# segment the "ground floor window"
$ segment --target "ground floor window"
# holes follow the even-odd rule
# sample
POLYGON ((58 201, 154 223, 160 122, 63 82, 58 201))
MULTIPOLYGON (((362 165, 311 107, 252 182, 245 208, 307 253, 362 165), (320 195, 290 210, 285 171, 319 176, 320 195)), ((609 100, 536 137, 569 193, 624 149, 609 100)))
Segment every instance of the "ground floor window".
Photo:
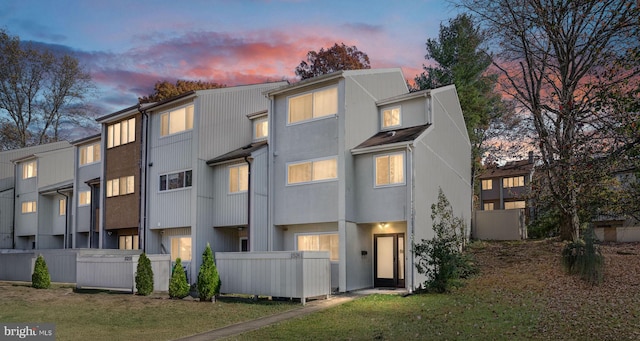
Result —
POLYGON ((139 248, 139 236, 137 235, 119 235, 119 249, 122 250, 138 250, 139 248))
POLYGON ((325 233, 323 234, 299 234, 296 239, 298 251, 329 251, 331 261, 339 261, 339 241, 338 234, 334 233, 325 233))
POLYGON ((172 237, 171 240, 171 260, 175 262, 177 258, 180 258, 182 262, 191 261, 192 247, 192 242, 191 237, 172 237))
POLYGON ((504 209, 518 209, 525 208, 525 201, 514 201, 512 202, 505 202, 504 205, 504 209))
POLYGON ((494 210, 494 203, 490 202, 488 203, 484 203, 484 209, 485 211, 494 210))

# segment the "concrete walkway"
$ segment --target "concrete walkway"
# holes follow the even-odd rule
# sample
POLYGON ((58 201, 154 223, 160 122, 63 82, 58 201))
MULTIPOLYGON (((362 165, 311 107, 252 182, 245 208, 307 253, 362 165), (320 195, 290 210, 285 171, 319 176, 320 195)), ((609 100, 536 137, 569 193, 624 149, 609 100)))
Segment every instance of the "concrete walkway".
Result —
POLYGON ((285 312, 231 325, 199 334, 178 339, 177 341, 203 341, 216 340, 251 331, 282 321, 307 315, 339 305, 353 300, 362 297, 373 294, 395 294, 400 295, 406 293, 406 290, 389 290, 367 289, 331 296, 327 299, 308 302, 303 306, 285 312))

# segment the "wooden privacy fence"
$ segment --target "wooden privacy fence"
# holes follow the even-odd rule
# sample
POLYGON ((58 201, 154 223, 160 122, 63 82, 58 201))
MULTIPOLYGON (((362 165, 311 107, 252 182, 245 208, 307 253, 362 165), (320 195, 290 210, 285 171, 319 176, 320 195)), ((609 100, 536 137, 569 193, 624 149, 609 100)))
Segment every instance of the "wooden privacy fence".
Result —
POLYGON ((527 239, 527 230, 525 222, 525 214, 524 209, 510 209, 506 210, 498 210, 482 211, 478 210, 473 212, 472 227, 472 238, 482 240, 522 240, 527 239))
POLYGON ((221 279, 221 292, 229 294, 241 294, 291 298, 299 298, 304 305, 307 298, 323 296, 328 297, 331 292, 331 271, 328 251, 282 251, 280 252, 215 252, 216 265, 221 279))

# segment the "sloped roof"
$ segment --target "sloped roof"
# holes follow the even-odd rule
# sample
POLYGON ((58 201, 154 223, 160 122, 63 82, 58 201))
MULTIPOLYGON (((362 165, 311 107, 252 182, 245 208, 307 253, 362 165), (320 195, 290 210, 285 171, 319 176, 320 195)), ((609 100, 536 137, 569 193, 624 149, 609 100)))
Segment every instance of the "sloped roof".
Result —
POLYGON ((213 165, 227 161, 238 159, 250 156, 253 152, 267 145, 267 141, 258 141, 260 142, 255 142, 240 148, 217 157, 206 162, 209 166, 213 165))
POLYGON ((354 148, 354 150, 385 145, 405 142, 409 142, 414 140, 422 134, 430 125, 430 124, 394 130, 387 131, 383 131, 379 132, 363 142, 359 145, 354 148))
POLYGON ((534 167, 534 162, 530 162, 528 158, 524 160, 514 161, 499 167, 485 168, 483 172, 479 177, 479 179, 487 179, 501 177, 516 176, 523 175, 527 175, 531 173, 534 167))

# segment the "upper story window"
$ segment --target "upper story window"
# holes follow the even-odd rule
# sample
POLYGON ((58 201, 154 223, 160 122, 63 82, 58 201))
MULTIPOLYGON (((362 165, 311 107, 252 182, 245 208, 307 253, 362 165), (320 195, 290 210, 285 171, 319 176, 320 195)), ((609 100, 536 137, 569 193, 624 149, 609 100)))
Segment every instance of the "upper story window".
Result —
POLYGON ((100 143, 99 142, 89 145, 81 146, 79 151, 80 155, 80 165, 90 164, 95 162, 99 162, 101 158, 100 151, 100 143))
POLYGON ((248 189, 248 165, 244 164, 245 165, 237 165, 228 167, 229 173, 229 193, 233 193, 246 192, 248 189))
POLYGON ((331 180, 337 178, 337 158, 333 157, 333 158, 317 160, 293 163, 287 164, 287 184, 296 184, 313 182, 331 180))
POLYGON ((80 192, 79 193, 78 206, 85 206, 90 205, 91 201, 91 191, 82 191, 80 192))
POLYGON ((192 187, 192 171, 190 170, 160 175, 159 190, 164 191, 182 188, 188 187, 192 187))
POLYGON ((395 185, 404 184, 404 152, 377 156, 375 158, 375 187, 382 186, 395 185))
POLYGON ((482 190, 492 190, 492 183, 493 183, 492 179, 484 179, 486 180, 482 180, 481 184, 482 188, 482 190))
POLYGON ((107 181, 106 186, 106 193, 107 197, 112 197, 121 195, 125 195, 134 193, 135 187, 134 176, 127 176, 118 178, 107 181))
POLYGON ((503 178, 503 188, 520 187, 524 186, 524 176, 517 176, 515 177, 503 178))
POLYGON ((133 142, 135 141, 135 118, 131 118, 108 126, 107 131, 107 148, 111 148, 133 142))
POLYGON ((266 117, 265 117, 253 120, 253 139, 255 140, 259 140, 266 139, 268 136, 268 118, 266 117))
POLYGON ((26 179, 38 176, 37 175, 37 160, 27 162, 23 163, 22 168, 22 179, 26 179))
POLYGON ((401 114, 400 107, 394 107, 396 108, 391 108, 383 110, 382 113, 382 128, 387 128, 396 127, 401 125, 401 114))
POLYGON ((288 124, 306 121, 318 118, 337 114, 338 108, 338 94, 337 87, 333 87, 324 89, 288 98, 288 124))
POLYGON ((66 215, 66 199, 62 198, 64 199, 59 199, 59 203, 58 208, 59 208, 59 212, 58 212, 60 216, 62 216, 66 215))
POLYGON ((174 134, 193 129, 193 124, 194 108, 193 104, 185 107, 180 108, 161 114, 161 136, 165 136, 174 134))
POLYGON ((21 211, 23 214, 26 213, 34 213, 38 210, 37 209, 36 201, 26 201, 21 203, 21 211))

